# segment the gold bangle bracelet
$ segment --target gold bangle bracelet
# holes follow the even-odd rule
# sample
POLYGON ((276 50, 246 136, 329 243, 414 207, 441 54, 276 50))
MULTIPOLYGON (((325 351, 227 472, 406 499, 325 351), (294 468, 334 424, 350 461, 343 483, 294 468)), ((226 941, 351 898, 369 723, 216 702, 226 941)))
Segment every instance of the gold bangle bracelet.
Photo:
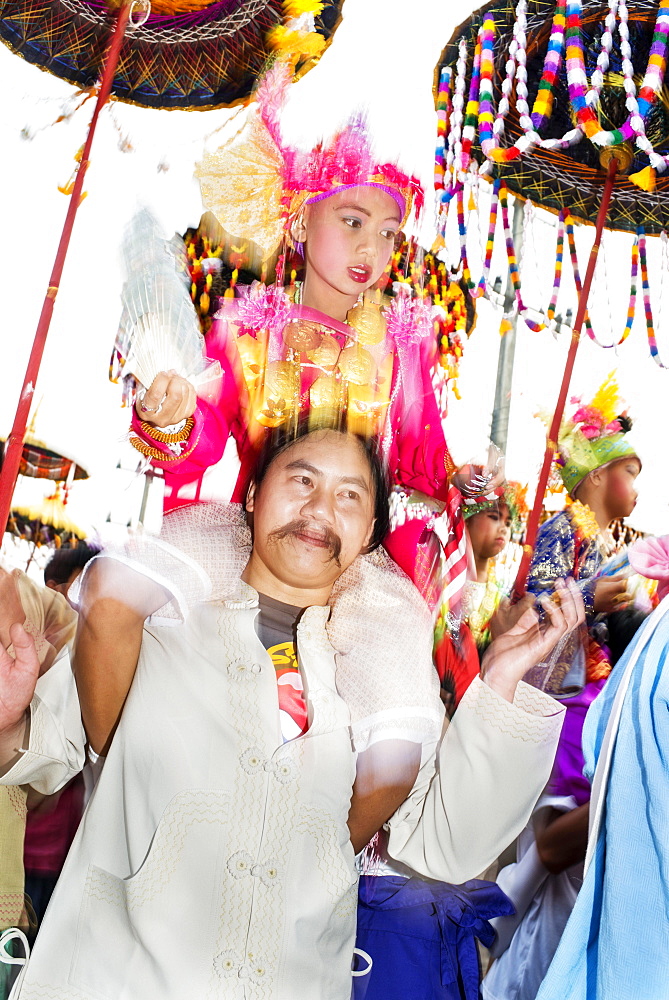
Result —
POLYGON ((193 428, 195 422, 193 417, 189 417, 186 421, 185 425, 180 431, 172 433, 167 433, 142 420, 140 425, 143 432, 149 437, 161 443, 167 444, 180 442, 188 439, 193 428))
POLYGON ((187 456, 191 452, 186 452, 178 455, 162 451, 148 445, 138 437, 129 437, 130 444, 143 455, 149 458, 167 462, 179 460, 187 456))

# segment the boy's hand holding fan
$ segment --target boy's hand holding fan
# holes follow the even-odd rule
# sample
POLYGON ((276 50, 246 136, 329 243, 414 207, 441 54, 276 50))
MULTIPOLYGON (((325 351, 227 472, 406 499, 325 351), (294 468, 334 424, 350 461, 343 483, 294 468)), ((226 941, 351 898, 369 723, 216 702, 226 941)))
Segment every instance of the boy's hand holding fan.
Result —
POLYGON ((112 362, 112 379, 126 381, 126 398, 134 396, 137 413, 141 419, 157 427, 163 427, 183 421, 195 412, 197 390, 221 376, 220 364, 204 357, 204 341, 196 311, 189 294, 190 281, 184 244, 177 236, 168 242, 162 237, 157 221, 147 209, 140 209, 129 226, 122 244, 126 278, 122 293, 123 309, 112 362))

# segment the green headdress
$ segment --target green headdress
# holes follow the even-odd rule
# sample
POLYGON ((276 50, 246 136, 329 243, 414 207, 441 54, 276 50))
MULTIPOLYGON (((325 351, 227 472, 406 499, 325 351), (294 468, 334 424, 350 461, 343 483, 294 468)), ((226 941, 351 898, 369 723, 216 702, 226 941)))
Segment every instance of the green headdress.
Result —
POLYGON ((633 444, 626 438, 633 422, 622 409, 617 384, 611 372, 589 404, 583 404, 582 399, 575 397, 570 401, 578 406, 573 415, 563 421, 560 432, 556 460, 557 470, 568 493, 573 497, 574 491, 590 472, 621 459, 638 456, 633 444))
POLYGON ((513 535, 519 535, 523 529, 528 513, 528 509, 526 499, 527 487, 515 481, 508 481, 497 490, 495 498, 473 503, 465 503, 462 507, 462 515, 465 520, 476 514, 495 508, 502 504, 508 507, 512 521, 511 530, 513 535))

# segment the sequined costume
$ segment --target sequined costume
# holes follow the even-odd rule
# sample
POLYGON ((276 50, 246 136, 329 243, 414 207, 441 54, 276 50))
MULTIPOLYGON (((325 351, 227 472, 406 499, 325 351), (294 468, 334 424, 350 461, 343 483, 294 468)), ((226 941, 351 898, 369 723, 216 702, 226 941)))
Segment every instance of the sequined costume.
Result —
POLYGON ((575 693, 583 687, 586 677, 587 657, 598 656, 592 632, 595 621, 594 605, 595 575, 603 564, 606 554, 601 537, 583 529, 583 505, 573 504, 544 523, 539 531, 528 579, 527 591, 535 596, 552 593, 557 579, 573 578, 579 587, 585 606, 587 623, 567 640, 554 667, 546 690, 558 697, 575 693))
POLYGON ((132 432, 165 457, 153 457, 152 463, 166 472, 166 510, 200 498, 204 473, 221 459, 229 435, 234 436, 243 467, 232 499, 241 501, 254 459, 259 426, 251 418, 259 416, 263 426, 281 422, 297 397, 300 413, 311 412, 333 405, 333 392, 348 394, 350 427, 352 409, 362 432, 378 430, 384 435, 389 465, 401 485, 444 500, 448 490, 448 477, 455 469, 447 447, 430 375, 436 359, 436 341, 419 333, 413 348, 420 354, 420 364, 407 362, 407 345, 389 329, 377 344, 364 343, 354 328, 307 307, 291 304, 286 296, 270 287, 258 286, 238 299, 227 299, 206 340, 206 355, 220 364, 224 372, 219 398, 200 399, 189 438, 177 448, 152 437, 134 413, 132 432), (263 365, 262 332, 270 328, 269 360, 263 386, 257 385, 263 365), (377 383, 371 392, 370 381, 377 383))

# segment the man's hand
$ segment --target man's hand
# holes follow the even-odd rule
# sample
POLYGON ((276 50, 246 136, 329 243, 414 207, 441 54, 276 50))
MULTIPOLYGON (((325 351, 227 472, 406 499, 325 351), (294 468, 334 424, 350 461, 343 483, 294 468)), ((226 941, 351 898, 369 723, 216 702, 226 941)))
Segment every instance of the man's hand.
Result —
POLYGON ((535 600, 532 594, 525 594, 517 603, 512 604, 509 598, 504 598, 500 603, 490 622, 490 629, 492 638, 495 639, 507 632, 515 626, 525 612, 530 608, 534 607, 535 600))
POLYGON ((9 631, 11 641, 14 647, 15 659, 10 656, 4 645, 0 645, 0 768, 4 768, 11 760, 24 739, 26 724, 26 711, 32 699, 39 674, 40 665, 34 642, 21 624, 13 624, 9 631))
POLYGON ((603 577, 596 582, 595 586, 593 607, 596 614, 606 614, 616 611, 621 610, 628 605, 632 598, 626 591, 627 579, 623 574, 609 577, 603 577))
POLYGON ((26 617, 21 601, 15 575, 0 567, 0 644, 5 647, 11 645, 10 630, 15 623, 24 624, 26 617))
POLYGON ((143 399, 136 401, 136 411, 140 419, 158 428, 176 424, 193 415, 197 402, 196 393, 192 384, 172 371, 158 373, 143 399))
POLYGON ((513 702, 517 684, 530 668, 543 661, 561 638, 585 620, 585 612, 580 592, 572 580, 556 582, 555 593, 560 603, 546 596, 539 599, 548 619, 547 623, 541 626, 537 613, 531 608, 527 609, 511 629, 493 641, 484 656, 482 666, 484 681, 507 701, 513 702))

